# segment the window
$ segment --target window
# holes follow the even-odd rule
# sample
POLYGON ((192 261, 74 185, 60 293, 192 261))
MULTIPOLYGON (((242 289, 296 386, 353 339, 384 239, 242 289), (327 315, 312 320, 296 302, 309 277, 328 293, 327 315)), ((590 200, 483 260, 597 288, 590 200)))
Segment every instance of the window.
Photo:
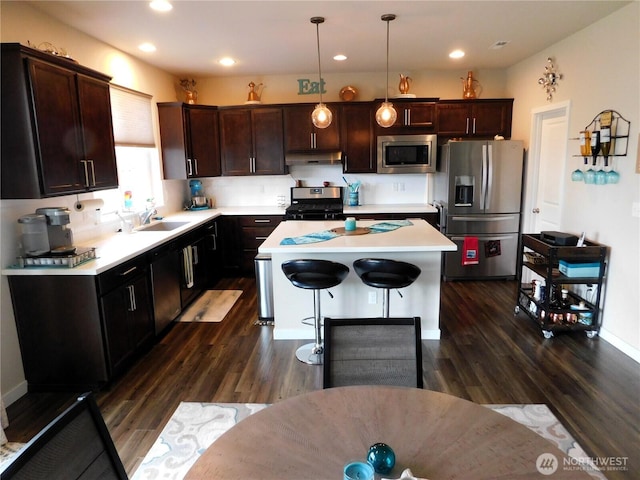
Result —
POLYGON ((145 209, 147 199, 153 198, 157 206, 161 206, 164 202, 163 198, 162 181, 158 151, 155 145, 151 112, 151 96, 115 85, 110 86, 114 135, 119 185, 118 193, 119 199, 119 209, 138 211, 145 209), (125 195, 130 195, 130 203, 125 204, 125 195))

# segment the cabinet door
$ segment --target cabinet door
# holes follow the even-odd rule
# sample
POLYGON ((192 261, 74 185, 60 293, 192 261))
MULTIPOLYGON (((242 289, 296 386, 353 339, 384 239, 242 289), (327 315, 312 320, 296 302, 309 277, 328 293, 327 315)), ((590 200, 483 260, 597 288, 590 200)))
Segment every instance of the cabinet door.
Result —
POLYGON ((253 153, 251 123, 251 112, 247 109, 231 109, 219 111, 220 133, 221 157, 221 166, 223 175, 247 175, 251 173, 253 159, 252 158, 253 153))
POLYGON ((284 108, 285 138, 285 147, 287 152, 318 150, 323 150, 334 151, 340 148, 338 109, 336 105, 329 105, 333 118, 331 125, 324 129, 317 129, 313 124, 311 120, 311 115, 316 105, 302 104, 304 105, 292 105, 284 108))
POLYGON ((471 110, 471 117, 473 120, 473 135, 484 137, 493 137, 500 134, 506 138, 511 138, 512 99, 499 102, 490 102, 473 104, 471 110))
POLYGON ((404 126, 413 127, 417 127, 434 128, 436 123, 436 108, 435 103, 426 102, 422 103, 418 102, 417 103, 399 104, 397 105, 398 111, 398 120, 396 121, 396 125, 399 123, 404 126))
POLYGON ((117 188, 118 182, 113 132, 109 86, 105 83, 85 76, 77 75, 78 91, 83 138, 84 142, 84 157, 80 160, 85 171, 85 181, 89 190, 94 190, 110 188, 117 188))
POLYGON ((446 103, 440 102, 437 107, 438 125, 438 134, 442 136, 466 136, 470 131, 470 127, 469 106, 464 103, 446 103))
POLYGON ((210 109, 201 109, 189 107, 186 111, 189 145, 189 149, 188 156, 192 163, 189 177, 205 177, 220 176, 221 172, 220 161, 220 147, 218 137, 218 112, 210 109))
POLYGON ((44 195, 58 195, 68 193, 76 193, 85 191, 85 180, 80 161, 83 156, 83 140, 80 125, 80 116, 77 93, 75 73, 40 61, 29 59, 28 63, 32 84, 32 91, 37 129, 36 143, 39 148, 40 171, 44 195))
POLYGON ((273 174, 285 174, 284 156, 283 121, 282 110, 279 108, 252 109, 253 153, 254 160, 253 173, 262 175, 273 174))
POLYGON ((340 113, 341 123, 341 138, 343 157, 343 171, 346 173, 376 173, 376 161, 373 146, 373 121, 372 117, 373 113, 371 104, 366 103, 364 104, 347 104, 343 105, 340 113))

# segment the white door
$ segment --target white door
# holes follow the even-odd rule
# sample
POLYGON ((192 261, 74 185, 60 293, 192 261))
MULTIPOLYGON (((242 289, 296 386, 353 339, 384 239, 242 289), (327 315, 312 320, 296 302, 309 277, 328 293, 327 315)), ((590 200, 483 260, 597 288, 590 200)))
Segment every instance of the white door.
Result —
POLYGON ((528 184, 530 190, 524 213, 524 224, 528 226, 528 233, 536 233, 546 230, 559 230, 561 222, 561 206, 565 182, 565 166, 567 153, 569 102, 564 102, 557 105, 540 108, 533 111, 531 145, 529 156, 530 166, 529 170, 530 180, 528 184))

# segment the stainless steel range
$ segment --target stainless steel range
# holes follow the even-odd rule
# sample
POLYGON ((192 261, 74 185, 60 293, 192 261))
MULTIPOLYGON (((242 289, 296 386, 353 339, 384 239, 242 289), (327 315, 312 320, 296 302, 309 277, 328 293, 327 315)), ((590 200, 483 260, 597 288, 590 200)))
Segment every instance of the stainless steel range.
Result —
POLYGON ((344 219, 343 208, 343 187, 332 186, 328 187, 291 187, 291 205, 286 209, 285 216, 285 220, 339 220, 344 219))

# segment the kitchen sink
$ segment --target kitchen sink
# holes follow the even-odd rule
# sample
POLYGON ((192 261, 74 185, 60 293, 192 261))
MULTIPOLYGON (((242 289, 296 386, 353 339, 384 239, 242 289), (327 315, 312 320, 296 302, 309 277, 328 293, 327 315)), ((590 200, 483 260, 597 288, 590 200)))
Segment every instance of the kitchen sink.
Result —
POLYGON ((163 221, 143 226, 138 228, 136 231, 141 232, 162 232, 171 231, 178 228, 184 226, 190 222, 168 221, 163 221))

